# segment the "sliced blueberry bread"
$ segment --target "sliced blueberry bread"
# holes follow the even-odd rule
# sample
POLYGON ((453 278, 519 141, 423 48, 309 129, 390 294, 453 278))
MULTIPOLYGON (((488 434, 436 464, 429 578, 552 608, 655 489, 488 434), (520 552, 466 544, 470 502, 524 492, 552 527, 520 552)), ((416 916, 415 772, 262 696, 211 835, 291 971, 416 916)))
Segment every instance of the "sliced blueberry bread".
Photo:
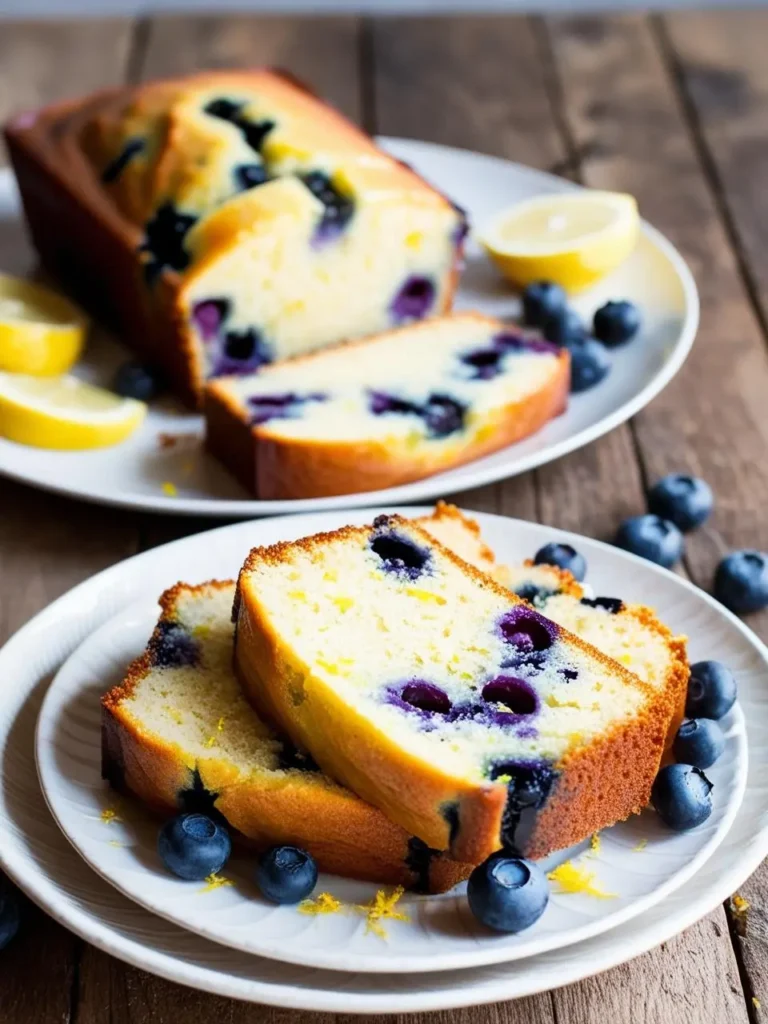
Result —
POLYGON ((254 376, 225 378, 208 384, 205 401, 208 446, 254 494, 265 499, 324 496, 379 489, 419 479, 493 452, 535 431, 566 407, 570 366, 567 351, 522 334, 489 317, 474 313, 454 313, 269 367, 254 376))
POLYGON ((669 716, 668 697, 562 628, 438 544, 426 531, 400 517, 380 517, 374 524, 253 550, 240 573, 236 603, 235 667, 249 700, 327 771, 433 849, 448 849, 456 859, 476 863, 504 844, 534 858, 565 847, 645 806, 659 765, 669 716))
POLYGON ((446 858, 394 825, 381 813, 323 775, 309 756, 301 754, 260 719, 243 697, 232 670, 233 627, 232 620, 233 582, 213 582, 199 586, 177 585, 161 597, 162 615, 144 655, 132 665, 124 682, 103 697, 103 774, 118 790, 132 794, 159 813, 170 814, 180 809, 220 813, 241 840, 260 848, 275 843, 297 844, 312 853, 323 871, 434 892, 445 891, 467 876, 471 868, 446 858))
POLYGON ((554 621, 623 665, 653 687, 664 691, 670 696, 671 714, 667 743, 671 744, 683 719, 689 672, 686 637, 674 635, 650 608, 609 597, 587 597, 583 587, 568 571, 546 564, 501 565, 483 540, 478 524, 452 505, 440 502, 432 515, 416 520, 420 526, 466 561, 492 576, 554 621))
POLYGON ((348 338, 369 334, 450 308, 467 224, 463 212, 406 166, 379 149, 367 135, 288 76, 271 70, 201 72, 190 77, 113 90, 16 117, 5 130, 33 238, 45 265, 70 283, 88 304, 96 302, 142 356, 166 370, 182 397, 195 402, 207 377, 253 371, 261 365, 348 338))

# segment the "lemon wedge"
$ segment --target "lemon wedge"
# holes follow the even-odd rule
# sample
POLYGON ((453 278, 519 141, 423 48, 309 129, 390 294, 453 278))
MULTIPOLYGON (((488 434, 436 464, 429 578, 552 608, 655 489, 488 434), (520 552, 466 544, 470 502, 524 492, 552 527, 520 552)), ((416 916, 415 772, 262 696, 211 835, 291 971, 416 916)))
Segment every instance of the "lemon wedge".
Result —
POLYGON ((0 372, 0 436, 19 443, 36 447, 63 450, 78 450, 110 446, 122 442, 140 425, 146 413, 146 405, 136 400, 123 398, 103 389, 88 384, 72 376, 44 377, 0 372))
POLYGON ((45 376, 59 375, 70 369, 82 353, 88 322, 81 311, 65 298, 46 288, 26 280, 0 273, 0 370, 45 376))
POLYGON ((629 256, 636 245, 639 229, 639 217, 635 199, 627 194, 585 190, 536 197, 517 204, 500 212, 480 235, 480 241, 503 274, 516 285, 522 287, 539 280, 554 281, 571 293, 585 289, 613 270, 629 256))

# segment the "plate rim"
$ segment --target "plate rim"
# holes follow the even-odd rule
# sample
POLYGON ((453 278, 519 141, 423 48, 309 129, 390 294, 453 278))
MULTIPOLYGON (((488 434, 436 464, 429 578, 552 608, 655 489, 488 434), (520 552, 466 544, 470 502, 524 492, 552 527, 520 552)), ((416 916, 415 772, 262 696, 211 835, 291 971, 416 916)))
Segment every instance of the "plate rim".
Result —
MULTIPOLYGON (((170 909, 161 909, 149 899, 141 899, 141 881, 133 885, 123 884, 107 873, 107 867, 91 852, 91 845, 65 814, 67 797, 56 789, 61 774, 54 751, 54 737, 64 709, 62 699, 73 694, 61 680, 75 670, 72 663, 87 656, 92 644, 102 649, 105 643, 100 634, 113 635, 119 628, 120 620, 150 613, 152 599, 143 597, 118 611, 87 636, 67 657, 48 686, 39 710, 35 730, 35 757, 38 779, 47 807, 62 834, 91 869, 124 896, 144 909, 201 938, 221 944, 247 954, 281 962, 336 972, 386 974, 436 973, 526 960, 537 955, 568 948, 626 923, 657 904, 690 880, 710 858, 729 832, 738 814, 746 790, 749 756, 744 715, 737 702, 730 728, 737 729, 736 749, 741 759, 735 772, 736 795, 730 794, 726 810, 713 833, 688 860, 651 891, 605 916, 596 916, 568 929, 569 940, 561 941, 552 933, 539 937, 529 935, 526 943, 531 949, 483 943, 481 936, 474 945, 478 948, 420 957, 416 952, 387 956, 382 946, 382 956, 374 952, 356 953, 351 938, 341 953, 326 955, 324 946, 310 948, 302 947, 302 934, 275 941, 275 948, 248 948, 222 936, 222 929, 207 931, 191 926, 183 914, 174 916, 170 909), (291 942, 296 944, 297 953, 285 952, 291 942), (351 966, 339 965, 339 959, 354 960, 351 966)), ((415 918, 412 925, 418 932, 425 929, 415 918)), ((383 887, 370 882, 373 890, 383 887)))
MULTIPOLYGON (((321 498, 263 501, 252 499, 189 498, 182 496, 146 495, 133 492, 95 493, 62 482, 46 480, 21 468, 11 469, 1 468, 0 474, 38 489, 103 506, 134 509, 165 514, 246 519, 255 517, 330 511, 433 500, 444 492, 444 473, 384 490, 321 498)), ((668 258, 682 286, 686 314, 680 333, 663 365, 644 388, 602 420, 540 450, 518 459, 510 473, 498 469, 471 471, 478 461, 454 468, 462 471, 461 480, 449 482, 452 493, 463 493, 474 488, 511 478, 560 458, 598 439, 628 420, 653 400, 670 382, 679 371, 689 354, 697 334, 700 315, 699 295, 693 274, 681 253, 663 233, 641 218, 641 232, 668 258)), ((446 155, 458 153, 490 163, 514 168, 516 173, 538 181, 549 182, 554 191, 576 191, 585 187, 568 180, 505 158, 458 147, 392 136, 376 136, 384 148, 424 147, 446 155)), ((0 192, 8 181, 13 193, 17 189, 11 168, 0 168, 0 192)))
MULTIPOLYGON (((334 990, 252 977, 207 965, 189 964, 185 959, 115 929, 106 915, 68 899, 55 876, 40 868, 27 850, 0 845, 0 865, 27 895, 59 923, 103 951, 160 977, 211 993, 290 1009, 356 1013, 387 1013, 420 1012, 484 1004, 531 995, 570 984, 616 966, 667 941, 699 920, 734 892, 768 855, 768 824, 759 829, 741 849, 739 859, 725 863, 722 872, 704 892, 696 888, 674 917, 636 918, 632 940, 624 933, 621 942, 606 943, 603 939, 587 940, 587 963, 580 955, 557 965, 557 972, 535 982, 521 983, 512 963, 508 971, 483 980, 484 970, 459 972, 461 987, 424 990, 356 992, 353 996, 339 990, 341 975, 333 973, 334 990), (465 983, 477 974, 481 976, 479 988, 465 983), (643 935, 639 943, 635 935, 639 926, 643 935)), ((0 663, 22 655, 42 631, 53 627, 67 604, 100 597, 125 574, 127 563, 139 568, 164 549, 184 546, 191 538, 182 538, 111 565, 61 595, 14 633, 0 651, 0 663)), ((701 597, 719 611, 765 659, 768 647, 742 622, 702 590, 701 597)), ((512 519, 526 528, 547 530, 550 537, 573 542, 584 541, 600 550, 612 545, 568 531, 512 519)), ((12 722, 17 722, 19 713, 50 671, 26 682, 26 690, 12 722)), ((250 524, 238 522, 206 531, 205 536, 246 529, 250 524)), ((659 574, 666 571, 624 552, 626 558, 659 574)), ((508 517, 471 511, 481 521, 508 517)), ((678 577, 678 582, 686 589, 699 590, 689 581, 678 577)), ((141 588, 136 588, 122 606, 141 595, 141 588)), ((67 625, 77 618, 70 613, 67 617, 67 625)))

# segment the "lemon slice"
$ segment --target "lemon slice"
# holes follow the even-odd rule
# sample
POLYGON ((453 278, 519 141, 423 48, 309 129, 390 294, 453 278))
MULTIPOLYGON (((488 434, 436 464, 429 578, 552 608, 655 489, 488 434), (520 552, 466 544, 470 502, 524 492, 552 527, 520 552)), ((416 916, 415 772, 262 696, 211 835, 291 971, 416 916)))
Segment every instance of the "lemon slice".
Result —
POLYGON ((36 447, 63 450, 77 450, 110 446, 123 441, 140 425, 146 413, 146 405, 136 400, 123 398, 104 389, 92 386, 72 376, 44 377, 0 372, 0 436, 19 443, 36 447))
POLYGON ((87 328, 87 320, 75 306, 63 297, 42 286, 0 273, 0 371, 50 376, 65 373, 81 355, 87 328))
POLYGON ((628 257, 636 245, 639 229, 639 218, 635 199, 627 194, 586 190, 572 193, 547 195, 526 200, 499 213, 480 236, 481 243, 504 275, 515 284, 522 287, 539 280, 554 281, 570 292, 578 292, 588 287, 614 269, 628 257))

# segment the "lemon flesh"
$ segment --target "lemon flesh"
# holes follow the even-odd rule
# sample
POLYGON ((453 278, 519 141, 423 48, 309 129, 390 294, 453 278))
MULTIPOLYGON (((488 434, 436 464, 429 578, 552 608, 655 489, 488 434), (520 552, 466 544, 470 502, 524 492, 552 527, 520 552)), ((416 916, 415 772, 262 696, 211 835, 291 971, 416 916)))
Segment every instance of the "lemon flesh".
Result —
POLYGON ((143 422, 147 407, 143 402, 120 397, 104 389, 92 386, 72 376, 44 377, 0 372, 0 437, 22 444, 42 448, 62 450, 79 450, 111 446, 125 440, 143 422))
POLYGON ((499 213, 481 234, 480 241, 493 261, 507 278, 520 288, 539 280, 553 281, 572 293, 586 289, 620 265, 635 249, 639 231, 639 219, 636 202, 631 195, 586 190, 579 192, 541 196, 524 201, 499 213))
POLYGON ((37 284, 0 273, 0 371, 47 376, 55 376, 68 371, 81 355, 87 329, 87 320, 77 308, 65 298, 37 284))

